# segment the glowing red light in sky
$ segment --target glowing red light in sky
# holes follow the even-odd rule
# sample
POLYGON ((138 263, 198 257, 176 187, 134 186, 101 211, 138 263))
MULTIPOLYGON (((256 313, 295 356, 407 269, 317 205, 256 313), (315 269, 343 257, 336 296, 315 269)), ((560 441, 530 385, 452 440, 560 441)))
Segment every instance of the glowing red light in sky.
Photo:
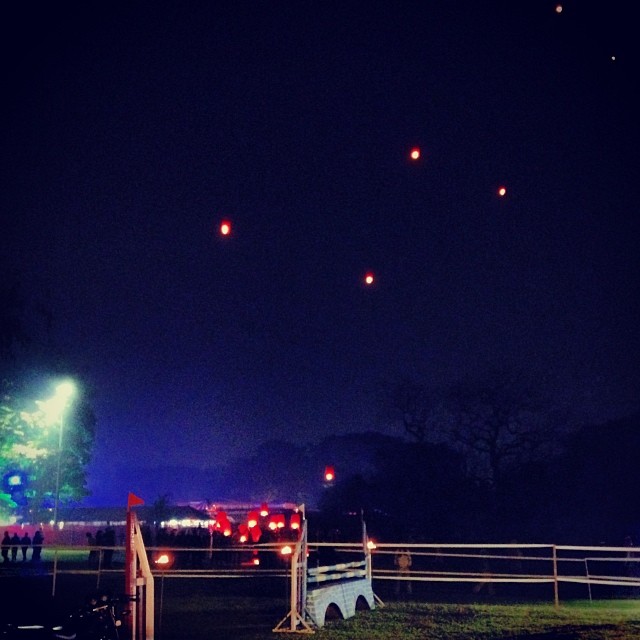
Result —
POLYGON ((374 280, 374 276, 373 273, 369 272, 367 272, 364 278, 365 284, 369 285, 373 284, 374 280))
POLYGON ((561 13, 563 9, 562 5, 560 4, 558 4, 555 8, 556 13, 561 13))
POLYGON ((415 147, 411 149, 410 154, 410 158, 413 160, 417 160, 419 159, 421 155, 421 150, 417 147, 415 147))
POLYGON ((506 195, 506 188, 503 186, 501 186, 498 190, 498 195, 502 197, 506 195))
POLYGON ((231 224, 230 222, 225 220, 221 222, 220 227, 220 233, 225 236, 229 235, 231 231, 231 224))

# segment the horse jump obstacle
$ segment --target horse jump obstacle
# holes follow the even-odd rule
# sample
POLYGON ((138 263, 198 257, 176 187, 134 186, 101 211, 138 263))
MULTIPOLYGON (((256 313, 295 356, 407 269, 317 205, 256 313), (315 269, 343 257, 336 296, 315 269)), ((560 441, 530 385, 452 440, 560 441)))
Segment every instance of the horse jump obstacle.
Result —
POLYGON ((382 606, 382 602, 373 592, 372 585, 371 556, 364 522, 362 539, 363 559, 353 562, 308 568, 307 523, 304 519, 300 538, 292 554, 291 567, 290 611, 272 631, 277 632, 302 633, 314 633, 315 629, 324 626, 328 609, 335 607, 343 618, 352 617, 358 610, 375 608, 377 602, 382 606))

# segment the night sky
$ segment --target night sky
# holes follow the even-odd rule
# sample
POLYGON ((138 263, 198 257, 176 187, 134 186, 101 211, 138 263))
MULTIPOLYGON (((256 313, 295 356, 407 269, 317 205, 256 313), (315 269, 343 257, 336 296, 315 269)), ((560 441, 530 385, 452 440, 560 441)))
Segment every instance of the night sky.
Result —
MULTIPOLYGON (((97 416, 97 444, 88 479, 94 502, 121 503, 136 476, 123 467, 214 466, 255 451, 267 438, 309 443, 331 435, 372 430, 402 436, 383 408, 385 390, 405 377, 445 386, 465 376, 480 377, 492 366, 520 368, 556 381, 553 392, 583 419, 597 423, 639 408, 640 301, 637 56, 631 9, 622 2, 572 2, 520 1, 326 2, 223 2, 22 3, 2 19, 2 271, 19 277, 27 295, 50 312, 55 349, 65 358, 97 416), (229 236, 218 233, 221 220, 232 222, 229 236), (415 146, 422 152, 417 162, 408 155, 415 146), (374 273, 373 285, 363 283, 366 272, 374 273)), ((154 498, 170 490, 159 481, 154 498)))

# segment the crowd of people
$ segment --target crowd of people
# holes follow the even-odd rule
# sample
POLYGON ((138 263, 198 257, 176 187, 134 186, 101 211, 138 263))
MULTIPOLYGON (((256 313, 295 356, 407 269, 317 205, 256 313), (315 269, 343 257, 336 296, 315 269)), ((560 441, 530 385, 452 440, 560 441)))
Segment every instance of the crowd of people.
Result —
POLYGON ((38 529, 34 534, 32 538, 26 529, 21 538, 16 531, 11 536, 9 531, 5 531, 1 544, 1 551, 3 564, 14 563, 19 561, 18 556, 21 551, 21 561, 24 562, 30 559, 32 561, 39 561, 41 558, 42 547, 44 543, 44 536, 42 530, 38 529), (27 557, 31 548, 31 558, 27 557))
POLYGON ((86 532, 87 542, 90 548, 89 555, 89 566, 99 566, 104 569, 108 569, 112 568, 113 555, 116 544, 116 535, 115 531, 111 526, 107 526, 104 530, 98 529, 95 536, 90 532, 86 532))

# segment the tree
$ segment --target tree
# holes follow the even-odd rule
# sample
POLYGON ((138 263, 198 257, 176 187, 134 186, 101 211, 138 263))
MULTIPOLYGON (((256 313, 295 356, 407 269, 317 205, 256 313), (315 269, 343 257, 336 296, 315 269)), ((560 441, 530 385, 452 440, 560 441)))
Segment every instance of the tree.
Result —
POLYGON ((530 461, 553 449, 557 441, 559 428, 567 424, 566 411, 554 405, 543 393, 544 380, 529 377, 519 371, 492 371, 482 380, 467 379, 453 386, 447 394, 447 405, 450 416, 450 438, 469 458, 470 468, 478 479, 485 481, 492 487, 496 486, 505 472, 514 465, 530 461))
POLYGON ((423 443, 430 439, 429 436, 437 436, 439 431, 438 427, 441 423, 441 413, 436 393, 429 390, 425 385, 409 380, 404 380, 391 391, 391 409, 393 414, 401 419, 406 433, 419 443, 423 443))
MULTIPOLYGON (((40 408, 30 411, 34 403, 28 403, 5 390, 0 407, 0 466, 3 476, 0 498, 1 516, 23 514, 32 509, 52 507, 55 498, 55 481, 58 464, 59 424, 49 424, 45 414, 40 408)), ((59 490, 60 504, 77 500, 87 495, 85 468, 90 459, 94 438, 95 418, 91 409, 85 401, 78 400, 65 413, 63 448, 60 460, 60 483, 59 490)))

